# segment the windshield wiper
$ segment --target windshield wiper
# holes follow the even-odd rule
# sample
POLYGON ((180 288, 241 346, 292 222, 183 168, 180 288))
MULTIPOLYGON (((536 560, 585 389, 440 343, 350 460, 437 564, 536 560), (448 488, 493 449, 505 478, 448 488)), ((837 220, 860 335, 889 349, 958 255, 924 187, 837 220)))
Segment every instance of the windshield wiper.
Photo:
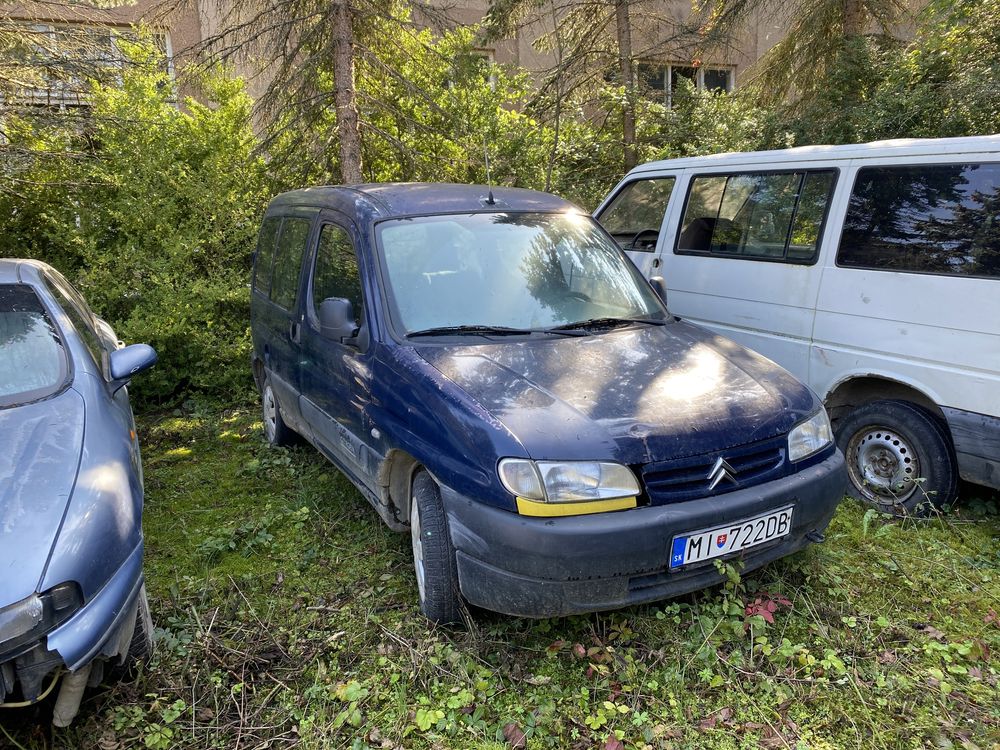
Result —
POLYGON ((532 329, 515 328, 503 326, 475 325, 455 325, 434 327, 420 330, 406 334, 406 338, 455 334, 484 335, 495 335, 499 336, 506 335, 523 335, 535 333, 532 329))
POLYGON ((586 329, 609 328, 638 323, 653 325, 665 325, 665 321, 661 320, 644 318, 635 318, 603 317, 601 318, 593 318, 560 325, 547 329, 550 331, 565 331, 586 329))

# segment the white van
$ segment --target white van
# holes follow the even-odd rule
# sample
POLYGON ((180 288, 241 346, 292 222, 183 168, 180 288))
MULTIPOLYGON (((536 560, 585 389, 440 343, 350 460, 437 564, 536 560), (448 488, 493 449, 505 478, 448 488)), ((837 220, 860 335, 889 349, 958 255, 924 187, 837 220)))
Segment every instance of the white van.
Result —
POLYGON ((663 276, 671 312, 757 350, 790 370, 824 398, 848 463, 852 494, 887 510, 912 512, 925 502, 941 505, 954 500, 958 478, 1000 489, 1000 135, 930 140, 896 140, 861 145, 804 147, 780 151, 738 153, 655 162, 634 168, 594 213, 648 277, 663 276))

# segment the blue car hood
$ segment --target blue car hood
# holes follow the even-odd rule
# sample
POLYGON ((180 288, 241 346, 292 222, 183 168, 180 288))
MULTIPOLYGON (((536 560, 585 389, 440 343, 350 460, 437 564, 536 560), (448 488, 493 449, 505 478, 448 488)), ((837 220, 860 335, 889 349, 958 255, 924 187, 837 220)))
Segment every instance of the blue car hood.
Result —
POLYGON ((810 390, 773 362, 729 340, 687 323, 676 322, 661 326, 638 326, 590 336, 505 340, 495 343, 419 347, 419 354, 496 417, 518 438, 529 457, 540 459, 614 459, 631 465, 715 451, 783 434, 818 408, 818 401, 810 390))
POLYGON ((84 400, 75 390, 67 389, 56 397, 30 404, 0 410, 0 501, 0 606, 5 606, 31 595, 39 584, 58 534, 76 481, 84 433, 84 400))

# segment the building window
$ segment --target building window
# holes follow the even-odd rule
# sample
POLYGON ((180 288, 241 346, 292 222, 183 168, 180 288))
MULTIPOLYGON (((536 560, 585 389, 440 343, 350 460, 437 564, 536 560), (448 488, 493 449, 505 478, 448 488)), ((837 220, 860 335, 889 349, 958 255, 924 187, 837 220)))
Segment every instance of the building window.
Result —
POLYGON ((727 67, 698 66, 675 64, 641 63, 637 66, 640 85, 649 96, 671 107, 673 93, 683 80, 690 81, 697 91, 718 91, 731 92, 734 86, 734 69, 727 67))
POLYGON ((497 82, 495 66, 494 50, 482 48, 475 48, 455 55, 452 66, 445 83, 450 90, 461 82, 475 81, 477 79, 485 79, 489 84, 491 89, 495 90, 497 82))
MULTIPOLYGON (((23 82, 13 94, 13 100, 20 104, 52 106, 60 108, 86 105, 90 79, 102 79, 105 73, 114 80, 120 78, 118 73, 126 63, 125 55, 120 46, 121 41, 136 42, 140 39, 130 27, 99 26, 74 24, 24 23, 22 28, 26 31, 26 44, 16 51, 17 63, 25 72, 23 82)), ((153 35, 153 41, 164 54, 167 61, 167 71, 172 75, 170 39, 164 32, 153 35)))

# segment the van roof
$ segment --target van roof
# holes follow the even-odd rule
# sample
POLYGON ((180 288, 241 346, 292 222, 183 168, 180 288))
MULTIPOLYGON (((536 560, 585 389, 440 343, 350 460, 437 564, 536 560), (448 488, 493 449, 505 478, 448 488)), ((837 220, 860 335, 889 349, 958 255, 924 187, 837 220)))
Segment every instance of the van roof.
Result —
POLYGON ((636 174, 663 170, 732 165, 760 164, 774 164, 788 162, 824 161, 838 159, 860 159, 891 156, 898 156, 998 152, 996 157, 1000 158, 1000 135, 926 139, 899 139, 879 141, 863 144, 805 146, 787 149, 751 152, 737 152, 655 161, 637 166, 629 174, 636 174))
POLYGON ((492 190, 495 204, 486 203, 490 187, 483 185, 466 185, 446 183, 371 183, 345 186, 320 186, 290 191, 276 196, 271 203, 271 207, 307 206, 320 208, 327 207, 349 212, 365 209, 377 219, 438 213, 457 213, 490 210, 539 211, 543 212, 562 211, 576 208, 573 204, 552 194, 523 189, 494 186, 492 190))

